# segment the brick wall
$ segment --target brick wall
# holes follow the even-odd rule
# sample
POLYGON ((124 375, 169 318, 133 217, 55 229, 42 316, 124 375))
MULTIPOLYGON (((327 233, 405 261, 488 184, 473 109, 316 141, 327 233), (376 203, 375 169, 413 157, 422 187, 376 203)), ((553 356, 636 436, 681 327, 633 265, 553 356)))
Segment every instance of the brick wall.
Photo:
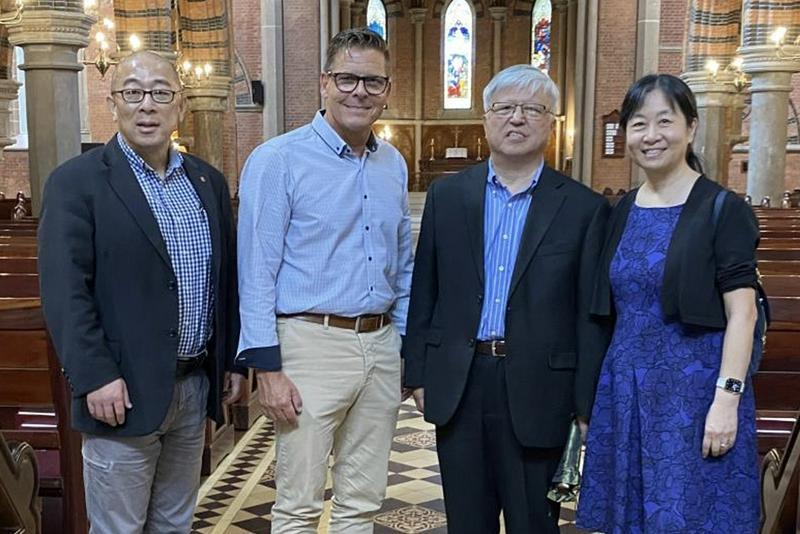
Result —
POLYGON ((23 191, 26 197, 30 197, 30 186, 28 178, 28 150, 5 150, 0 161, 0 192, 4 193, 6 198, 13 198, 18 191, 23 191))
POLYGON ((607 186, 615 191, 620 188, 629 189, 630 183, 631 164, 628 157, 622 158, 602 158, 603 130, 602 117, 614 110, 620 110, 621 104, 628 87, 633 83, 635 74, 635 58, 637 15, 635 3, 630 0, 604 0, 599 2, 595 97, 595 115, 592 176, 592 187, 600 192, 607 186))
POLYGON ((284 38, 285 124, 286 131, 294 129, 310 121, 320 106, 319 75, 321 71, 319 58, 320 54, 319 35, 320 28, 319 13, 319 2, 305 0, 284 2, 283 7, 284 38))

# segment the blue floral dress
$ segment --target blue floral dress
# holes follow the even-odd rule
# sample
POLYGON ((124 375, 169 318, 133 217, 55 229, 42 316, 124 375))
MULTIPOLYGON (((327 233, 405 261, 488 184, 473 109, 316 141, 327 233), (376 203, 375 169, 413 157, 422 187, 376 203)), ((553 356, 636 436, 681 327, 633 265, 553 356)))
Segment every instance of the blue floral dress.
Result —
POLYGON ((611 534, 662 533, 685 534, 735 532, 746 534, 757 533, 760 513, 758 461, 756 443, 754 399, 750 382, 739 403, 737 440, 729 452, 718 458, 701 458, 706 413, 714 397, 721 359, 723 332, 690 327, 664 317, 659 300, 667 249, 682 207, 644 208, 633 205, 609 271, 617 316, 615 332, 601 370, 589 431, 577 522, 579 528, 611 534))

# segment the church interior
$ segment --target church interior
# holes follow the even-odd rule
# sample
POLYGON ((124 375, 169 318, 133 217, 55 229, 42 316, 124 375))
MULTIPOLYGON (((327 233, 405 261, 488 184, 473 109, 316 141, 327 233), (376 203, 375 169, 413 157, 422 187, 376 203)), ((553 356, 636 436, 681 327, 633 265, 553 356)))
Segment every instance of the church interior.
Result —
MULTIPOLYGON (((680 75, 696 95, 700 119, 693 146, 709 177, 733 190, 753 204, 762 234, 756 257, 773 314, 764 359, 755 380, 759 452, 762 457, 762 533, 800 532, 800 431, 797 423, 800 395, 800 77, 800 3, 790 0, 245 0, 2 0, 0 19, 0 436, 0 531, 74 533, 88 531, 81 474, 81 436, 69 429, 69 394, 41 316, 36 256, 36 230, 44 183, 55 167, 84 151, 108 142, 117 130, 106 102, 116 62, 135 50, 152 50, 176 62, 189 110, 173 137, 174 147, 202 158, 223 172, 236 207, 239 176, 250 152, 263 142, 309 122, 322 107, 318 82, 329 39, 345 28, 367 26, 386 38, 390 54, 391 97, 373 132, 396 147, 407 163, 413 229, 418 232, 427 186, 439 176, 452 174, 490 157, 483 129, 482 89, 498 71, 515 64, 533 64, 553 78, 561 93, 545 163, 613 200, 642 183, 641 171, 630 161, 619 125, 622 100, 630 84, 648 72, 680 75)), ((202 480, 193 533, 268 532, 275 493, 273 424, 260 413, 255 380, 249 377, 247 396, 231 407, 226 425, 207 424, 202 480)), ((447 533, 433 429, 408 401, 402 405, 389 465, 389 488, 383 510, 374 518, 375 533, 447 533)), ((562 507, 561 532, 576 532, 573 503, 562 507)))

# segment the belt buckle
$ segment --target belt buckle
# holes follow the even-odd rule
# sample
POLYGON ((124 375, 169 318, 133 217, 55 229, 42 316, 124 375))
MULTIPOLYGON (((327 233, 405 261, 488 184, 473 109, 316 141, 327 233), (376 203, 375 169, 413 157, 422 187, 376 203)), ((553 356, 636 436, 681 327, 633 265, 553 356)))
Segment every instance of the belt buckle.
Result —
POLYGON ((362 316, 358 315, 355 319, 354 329, 355 333, 360 333, 361 331, 361 322, 362 316))
POLYGON ((497 351, 497 346, 498 340, 492 340, 491 343, 491 353, 493 357, 503 357, 506 355, 502 354, 498 354, 497 351))

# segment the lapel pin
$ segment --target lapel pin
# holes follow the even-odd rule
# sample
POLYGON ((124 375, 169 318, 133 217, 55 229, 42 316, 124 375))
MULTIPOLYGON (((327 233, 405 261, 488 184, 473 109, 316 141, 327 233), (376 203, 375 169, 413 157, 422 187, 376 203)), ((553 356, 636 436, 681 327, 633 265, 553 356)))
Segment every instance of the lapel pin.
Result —
POLYGON ((199 178, 201 182, 205 183, 206 181, 206 177, 204 176, 200 176, 200 178, 199 178))

